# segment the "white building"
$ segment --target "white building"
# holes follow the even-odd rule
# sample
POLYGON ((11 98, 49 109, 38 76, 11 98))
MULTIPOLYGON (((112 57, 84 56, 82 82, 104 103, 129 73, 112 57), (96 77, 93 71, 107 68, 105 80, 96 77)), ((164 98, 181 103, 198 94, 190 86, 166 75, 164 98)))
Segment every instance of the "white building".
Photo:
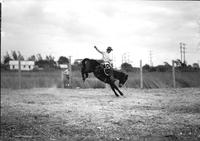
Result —
MULTIPOLYGON (((33 70, 33 69, 35 66, 35 62, 33 61, 21 61, 21 70, 28 71, 33 70)), ((19 61, 9 61, 9 64, 10 70, 18 70, 19 68, 19 61)))
POLYGON ((66 64, 59 64, 59 67, 62 69, 68 69, 68 65, 66 64))

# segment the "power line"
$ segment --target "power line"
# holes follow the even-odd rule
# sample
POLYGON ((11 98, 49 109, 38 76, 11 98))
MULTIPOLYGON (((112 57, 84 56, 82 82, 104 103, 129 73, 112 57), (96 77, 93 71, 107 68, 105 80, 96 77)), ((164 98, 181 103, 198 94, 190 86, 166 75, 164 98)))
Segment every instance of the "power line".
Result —
POLYGON ((129 65, 132 61, 130 59, 130 53, 128 52, 124 53, 122 55, 122 63, 129 63, 129 65))

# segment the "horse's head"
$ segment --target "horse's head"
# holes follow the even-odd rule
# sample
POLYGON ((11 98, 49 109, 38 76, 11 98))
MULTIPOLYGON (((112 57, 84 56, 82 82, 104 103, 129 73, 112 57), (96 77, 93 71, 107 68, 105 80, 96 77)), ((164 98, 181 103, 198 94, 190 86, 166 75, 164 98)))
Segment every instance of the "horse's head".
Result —
POLYGON ((119 80, 119 87, 122 87, 124 85, 128 78, 128 75, 124 73, 123 72, 119 80))

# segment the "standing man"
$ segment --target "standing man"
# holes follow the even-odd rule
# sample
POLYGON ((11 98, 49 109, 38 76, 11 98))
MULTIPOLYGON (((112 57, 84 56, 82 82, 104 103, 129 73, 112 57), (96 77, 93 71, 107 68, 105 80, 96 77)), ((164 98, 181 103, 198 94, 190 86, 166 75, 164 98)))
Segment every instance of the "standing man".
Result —
POLYGON ((65 87, 69 87, 69 78, 70 80, 69 75, 69 68, 65 68, 67 69, 63 72, 64 77, 65 75, 64 80, 64 87, 67 86, 65 87))

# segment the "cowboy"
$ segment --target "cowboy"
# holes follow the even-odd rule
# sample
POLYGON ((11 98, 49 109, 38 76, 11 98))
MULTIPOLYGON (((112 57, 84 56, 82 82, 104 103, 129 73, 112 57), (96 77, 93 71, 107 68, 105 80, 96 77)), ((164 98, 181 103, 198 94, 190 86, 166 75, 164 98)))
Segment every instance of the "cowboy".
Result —
POLYGON ((69 73, 69 69, 67 68, 63 73, 64 77, 65 75, 64 79, 65 81, 64 82, 64 86, 69 87, 69 77, 70 79, 69 73))
POLYGON ((100 51, 95 45, 94 47, 98 52, 102 54, 102 58, 103 62, 104 73, 108 76, 112 76, 112 59, 110 59, 109 52, 110 54, 113 49, 111 47, 107 47, 106 52, 100 51))

